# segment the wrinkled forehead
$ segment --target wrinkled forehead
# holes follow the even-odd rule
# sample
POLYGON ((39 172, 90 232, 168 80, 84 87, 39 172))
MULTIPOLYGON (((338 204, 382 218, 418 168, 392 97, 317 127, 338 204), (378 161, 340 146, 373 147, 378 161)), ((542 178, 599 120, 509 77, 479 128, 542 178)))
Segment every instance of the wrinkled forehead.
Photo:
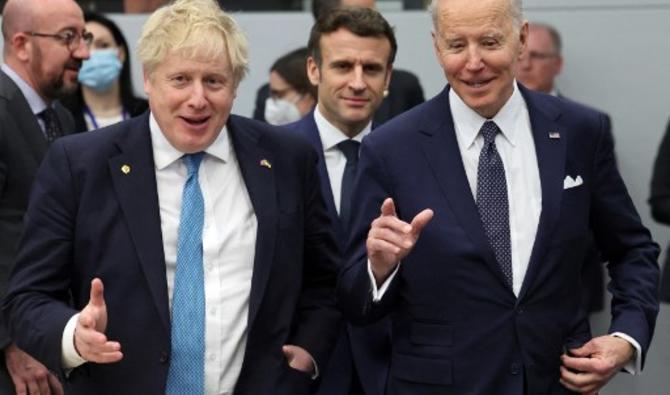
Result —
POLYGON ((439 2, 436 11, 436 28, 440 31, 468 28, 507 30, 513 27, 514 21, 512 15, 510 0, 480 0, 476 1, 464 0, 444 0, 439 2))

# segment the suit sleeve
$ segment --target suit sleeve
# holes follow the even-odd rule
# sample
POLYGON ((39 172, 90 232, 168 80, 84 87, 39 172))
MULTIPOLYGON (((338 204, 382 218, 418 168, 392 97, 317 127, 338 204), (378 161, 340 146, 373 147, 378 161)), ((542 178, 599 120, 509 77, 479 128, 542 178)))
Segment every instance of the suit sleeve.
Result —
POLYGON ((597 245, 608 260, 608 269, 611 281, 608 287, 612 295, 612 320, 610 332, 622 332, 636 339, 641 346, 645 357, 652 337, 659 308, 658 297, 659 268, 657 262, 659 251, 658 245, 652 241, 649 231, 643 226, 616 166, 613 145, 613 140, 606 116, 600 116, 600 131, 593 163, 595 178, 595 184, 593 188, 591 220, 597 245))
POLYGON ((651 212, 654 219, 659 222, 670 225, 670 121, 667 127, 656 157, 653 170, 653 174, 651 182, 651 192, 649 200, 651 207, 651 212))
POLYGON ((61 371, 61 343, 63 330, 68 319, 77 312, 69 305, 69 268, 74 252, 72 247, 74 222, 76 215, 76 197, 74 191, 73 180, 63 145, 59 139, 51 147, 36 177, 28 207, 24 220, 24 231, 20 244, 16 262, 10 277, 8 291, 3 304, 3 310, 9 324, 12 337, 18 346, 42 362, 51 370, 57 372, 61 371))
POLYGON ((366 244, 367 236, 373 220, 379 216, 382 203, 388 197, 393 197, 393 193, 387 181, 391 179, 386 172, 383 163, 369 144, 369 139, 365 138, 361 147, 358 173, 355 182, 352 200, 357 203, 352 206, 352 226, 345 256, 347 261, 340 273, 338 284, 338 299, 341 308, 351 322, 355 324, 365 324, 379 320, 391 311, 397 298, 398 279, 402 271, 402 265, 390 284, 381 300, 373 303, 372 286, 367 268, 368 261, 366 244))
POLYGON ((341 313, 336 309, 335 294, 337 268, 341 259, 341 254, 338 247, 320 190, 320 184, 316 168, 316 155, 310 147, 307 161, 302 166, 306 170, 305 175, 303 200, 305 205, 304 234, 304 257, 302 291, 299 298, 297 313, 296 328, 291 340, 293 344, 299 345, 309 351, 319 367, 325 367, 339 331, 339 326, 341 322, 341 313))

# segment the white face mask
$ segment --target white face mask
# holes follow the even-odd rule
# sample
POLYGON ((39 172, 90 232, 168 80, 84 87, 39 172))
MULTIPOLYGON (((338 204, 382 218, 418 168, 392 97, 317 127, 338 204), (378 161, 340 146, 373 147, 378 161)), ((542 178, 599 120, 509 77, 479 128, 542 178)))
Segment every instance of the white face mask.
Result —
POLYGON ((283 125, 300 120, 301 115, 296 104, 283 99, 274 99, 270 97, 266 99, 264 115, 267 123, 274 125, 283 125))

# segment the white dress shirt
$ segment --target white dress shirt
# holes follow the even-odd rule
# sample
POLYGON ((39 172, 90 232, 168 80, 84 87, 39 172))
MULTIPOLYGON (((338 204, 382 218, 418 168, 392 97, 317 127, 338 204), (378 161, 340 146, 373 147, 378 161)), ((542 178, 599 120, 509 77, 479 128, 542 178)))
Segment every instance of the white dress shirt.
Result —
MULTIPOLYGON (((518 296, 525 277, 534 243, 542 207, 541 186, 536 153, 527 106, 515 82, 513 94, 492 119, 501 131, 495 138, 495 144, 504 165, 509 207, 513 284, 513 293, 518 296)), ((479 157, 484 141, 483 137, 479 132, 481 126, 488 120, 467 106, 454 90, 449 90, 449 102, 459 149, 472 195, 476 200, 477 177, 479 157)), ((627 334, 616 332, 611 335, 626 339, 636 350, 636 357, 624 368, 634 375, 641 371, 641 348, 638 342, 627 334)), ((368 273, 371 281, 373 301, 380 301, 398 271, 399 265, 383 284, 378 288, 368 260, 368 273)))
MULTIPOLYGON (((247 323, 257 228, 257 220, 225 126, 215 141, 207 149, 199 170, 198 178, 205 202, 205 212, 202 238, 206 309, 205 326, 205 394, 232 394, 242 366, 247 338, 247 323)), ((187 168, 182 159, 183 154, 170 145, 151 114, 150 125, 155 166, 167 280, 169 302, 171 307, 176 262, 178 231, 183 187, 187 177, 187 168)), ((74 368, 85 362, 76 352, 73 345, 74 330, 77 314, 67 323, 63 338, 63 360, 66 367, 74 368)))
MULTIPOLYGON (((350 138, 328 121, 320 112, 317 105, 314 111, 314 117, 320 136, 323 148, 325 161, 335 206, 338 214, 340 210, 341 190, 342 181, 346 164, 346 158, 343 152, 336 145, 343 141, 349 140, 350 138)), ((371 120, 361 132, 351 139, 359 142, 371 131, 371 120)))

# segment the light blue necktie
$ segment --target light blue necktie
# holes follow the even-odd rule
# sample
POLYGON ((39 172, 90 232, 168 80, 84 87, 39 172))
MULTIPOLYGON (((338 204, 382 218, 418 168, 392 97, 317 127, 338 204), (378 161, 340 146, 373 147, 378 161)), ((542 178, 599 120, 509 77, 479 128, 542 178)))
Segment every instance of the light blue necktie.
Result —
POLYGON ((476 202, 485 232, 508 285, 513 288, 513 278, 511 256, 511 247, 509 217, 509 210, 506 181, 504 166, 495 144, 495 137, 500 131, 499 127, 492 121, 486 121, 480 130, 485 142, 480 154, 478 169, 477 194, 476 202))
POLYGON ((188 169, 187 179, 183 189, 182 203, 178 233, 177 260, 172 302, 171 346, 172 344, 171 360, 168 375, 166 395, 204 395, 204 361, 205 307, 203 261, 202 234, 204 219, 204 202, 198 180, 198 169, 203 158, 204 152, 185 155, 183 159, 188 169))

